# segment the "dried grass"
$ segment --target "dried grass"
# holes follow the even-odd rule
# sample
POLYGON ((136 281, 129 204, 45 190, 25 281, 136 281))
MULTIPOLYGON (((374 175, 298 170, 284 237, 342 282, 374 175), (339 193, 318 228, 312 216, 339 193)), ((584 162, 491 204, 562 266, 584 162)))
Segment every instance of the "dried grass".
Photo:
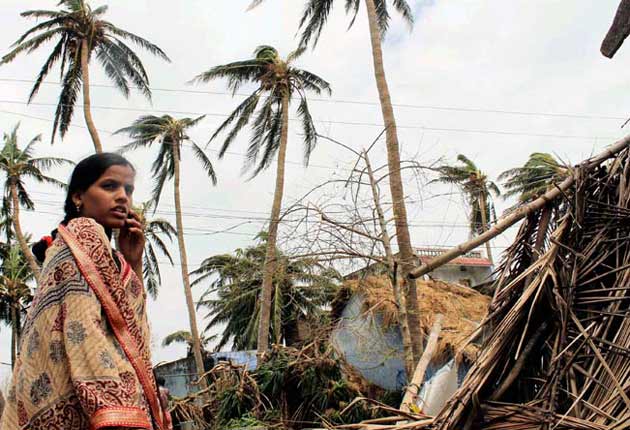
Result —
MULTIPOLYGON (((478 346, 472 343, 465 345, 465 341, 478 326, 487 314, 490 298, 468 287, 436 280, 416 280, 418 294, 421 330, 427 335, 432 325, 436 314, 444 315, 443 327, 439 338, 437 350, 432 363, 441 364, 459 353, 470 361, 474 360, 478 353, 478 346)), ((368 276, 363 279, 346 281, 338 294, 335 304, 335 316, 340 316, 340 309, 353 294, 360 294, 365 298, 364 311, 378 314, 386 327, 398 324, 398 311, 390 281, 386 276, 368 276)))

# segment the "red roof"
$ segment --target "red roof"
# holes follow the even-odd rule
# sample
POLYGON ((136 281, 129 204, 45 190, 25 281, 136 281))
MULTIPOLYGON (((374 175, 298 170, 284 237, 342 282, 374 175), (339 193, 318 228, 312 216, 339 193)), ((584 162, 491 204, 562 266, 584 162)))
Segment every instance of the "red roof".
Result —
MULTIPOLYGON (((491 263, 480 251, 474 250, 447 263, 449 265, 472 267, 492 267, 491 263)), ((424 248, 415 248, 415 253, 424 265, 443 253, 448 251, 448 249, 440 248, 426 247, 424 248)))
MULTIPOLYGON (((487 258, 471 257, 464 256, 456 258, 448 263, 446 265, 466 266, 468 267, 472 266, 477 267, 492 267, 491 263, 487 258)), ((423 264, 426 264, 431 261, 435 257, 419 256, 420 259, 423 264)))

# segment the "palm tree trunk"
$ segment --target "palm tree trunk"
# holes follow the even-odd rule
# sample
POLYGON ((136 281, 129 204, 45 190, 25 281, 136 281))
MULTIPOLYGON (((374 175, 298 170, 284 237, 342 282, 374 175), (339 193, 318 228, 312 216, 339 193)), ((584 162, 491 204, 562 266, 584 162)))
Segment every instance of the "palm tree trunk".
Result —
MULTIPOLYGON (((486 195, 483 191, 480 193, 479 202, 481 215, 482 227, 482 231, 485 233, 488 229, 488 225, 487 214, 488 212, 486 195)), ((494 265, 493 258, 491 248, 491 241, 488 241, 485 243, 486 247, 487 257, 491 264, 494 265)))
POLYGON ((18 325, 16 313, 17 313, 15 304, 11 304, 11 323, 12 327, 11 342, 11 366, 13 370, 16 362, 17 354, 18 336, 18 332, 17 325, 18 325))
POLYGON ((404 191, 400 169, 400 152, 395 119, 391 99, 385 74, 382 53, 380 29, 377 22, 374 0, 365 0, 367 10, 372 50, 375 76, 381 107, 384 124, 386 128, 386 142, 388 159, 389 179, 400 259, 401 275, 404 281, 409 326, 415 362, 419 360, 422 354, 422 341, 423 337, 420 328, 418 298, 415 281, 407 276, 414 266, 416 258, 411 243, 404 197, 404 191))
MULTIPOLYGON (((187 258, 185 245, 180 194, 180 168, 179 139, 173 139, 174 178, 174 196, 176 211, 176 217, 177 235, 179 248, 182 277, 188 312, 192 338, 193 353, 195 360, 197 374, 201 377, 205 372, 201 351, 199 331, 198 330, 195 310, 190 283, 187 258)), ((207 385, 204 377, 200 382, 200 388, 205 389, 207 385)))
POLYGON ((91 110, 89 74, 89 49, 87 39, 83 38, 81 46, 81 63, 83 87, 83 108, 85 121, 97 153, 102 153, 103 151, 102 145, 96 127, 92 118, 91 110))
POLYGON ((398 287, 398 280, 394 258, 391 246, 391 240, 387 228, 384 213, 380 201, 377 185, 371 163, 368 155, 365 150, 362 155, 365 161, 373 199, 381 231, 381 237, 387 260, 390 271, 390 279, 392 279, 392 287, 396 301, 399 317, 405 357, 405 363, 407 374, 412 375, 415 363, 406 307, 405 299, 398 287))
POLYGON ((263 273, 263 280, 260 299, 261 307, 257 345, 259 360, 269 348, 269 336, 270 322, 271 300, 273 289, 273 276, 275 269, 276 246, 278 227, 282 202, 284 183, 286 151, 288 142, 289 112, 289 94, 284 94, 282 101, 282 124, 280 145, 278 151, 276 179, 275 189, 269 227, 266 252, 263 273))
POLYGON ((21 228, 19 203, 17 187, 15 183, 11 183, 10 188, 12 203, 12 207, 13 223, 17 239, 22 252, 24 255, 35 277, 36 283, 39 284, 40 270, 39 266, 37 263, 34 256, 29 248, 21 228))

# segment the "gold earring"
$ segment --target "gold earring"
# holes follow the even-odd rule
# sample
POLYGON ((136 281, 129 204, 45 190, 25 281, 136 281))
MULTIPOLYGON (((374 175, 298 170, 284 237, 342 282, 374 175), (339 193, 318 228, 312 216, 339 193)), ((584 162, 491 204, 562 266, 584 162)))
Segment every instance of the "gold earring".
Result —
POLYGON ((76 205, 76 209, 77 213, 80 213, 81 207, 81 203, 77 203, 76 205))

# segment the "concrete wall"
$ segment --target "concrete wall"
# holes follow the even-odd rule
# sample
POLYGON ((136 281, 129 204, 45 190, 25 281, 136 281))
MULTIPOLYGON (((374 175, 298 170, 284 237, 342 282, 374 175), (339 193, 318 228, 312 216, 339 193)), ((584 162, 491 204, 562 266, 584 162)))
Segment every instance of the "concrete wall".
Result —
MULTIPOLYGON (((155 368, 155 375, 164 377, 165 381, 165 385, 173 396, 178 397, 184 397, 188 394, 197 391, 199 387, 193 383, 198 379, 194 357, 190 356, 178 360, 162 364, 155 368)), ((227 352, 217 352, 210 354, 211 360, 206 360, 205 366, 207 371, 218 361, 230 361, 235 364, 247 366, 248 370, 253 370, 256 366, 256 351, 229 351, 227 352)))
POLYGON ((398 326, 393 326, 387 329, 382 329, 382 321, 380 317, 364 313, 362 308, 364 301, 362 295, 354 295, 349 301, 342 314, 341 319, 337 327, 333 332, 331 340, 338 352, 344 356, 347 362, 363 375, 369 381, 387 390, 399 390, 405 385, 407 377, 404 367, 404 355, 401 336, 398 326))
POLYGON ((477 266, 469 266, 467 267, 451 265, 445 265, 434 270, 429 274, 432 278, 451 283, 458 283, 463 285, 467 285, 466 280, 470 282, 468 286, 472 287, 490 281, 490 277, 492 273, 492 269, 489 267, 477 266))
POLYGON ((197 386, 193 384, 197 378, 197 374, 193 356, 162 364, 155 368, 155 372, 156 376, 162 376, 165 380, 165 385, 169 390, 171 395, 178 397, 184 397, 189 393, 194 392, 198 390, 197 386))

